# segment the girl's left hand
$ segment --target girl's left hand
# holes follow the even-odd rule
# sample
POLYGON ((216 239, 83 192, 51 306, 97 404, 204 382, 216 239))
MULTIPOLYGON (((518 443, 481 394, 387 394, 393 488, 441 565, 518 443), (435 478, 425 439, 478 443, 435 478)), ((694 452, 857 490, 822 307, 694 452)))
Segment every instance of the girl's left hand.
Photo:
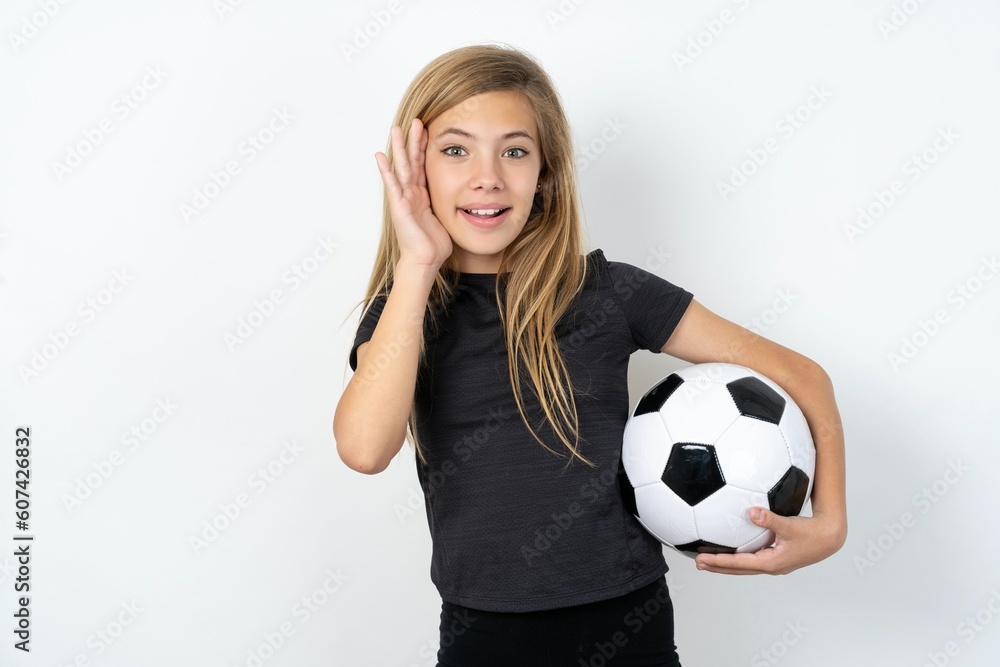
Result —
POLYGON ((811 517, 784 517, 764 508, 751 508, 749 515, 754 524, 772 530, 776 535, 774 545, 752 553, 726 554, 699 554, 695 559, 698 569, 717 573, 732 574, 786 574, 802 567, 821 561, 839 550, 846 538, 845 522, 831 516, 815 515, 811 517), (759 510, 760 518, 755 518, 759 510))

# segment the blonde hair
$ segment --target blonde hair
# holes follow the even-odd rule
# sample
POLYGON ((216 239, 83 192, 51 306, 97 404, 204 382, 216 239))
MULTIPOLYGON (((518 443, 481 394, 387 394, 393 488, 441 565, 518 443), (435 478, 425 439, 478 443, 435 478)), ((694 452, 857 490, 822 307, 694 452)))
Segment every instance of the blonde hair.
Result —
MULTIPOLYGON (((519 364, 514 360, 522 360, 544 414, 559 439, 570 453, 567 468, 575 456, 591 467, 597 467, 579 453, 579 423, 570 375, 558 348, 555 327, 586 283, 587 270, 570 128, 552 81, 533 57, 511 46, 483 44, 461 47, 436 57, 417 74, 403 96, 392 125, 401 127, 405 144, 413 118, 419 118, 425 127, 446 111, 476 95, 493 91, 515 91, 523 95, 535 113, 541 151, 540 186, 522 233, 502 252, 495 288, 509 359, 509 375, 520 416, 536 440, 550 452, 557 453, 539 438, 524 412, 519 364), (501 281, 505 281, 506 295, 501 295, 501 281)), ((374 266, 366 292, 363 319, 377 296, 387 296, 401 252, 392 223, 388 197, 383 188, 382 232, 374 266)), ((436 329, 438 314, 446 310, 457 286, 458 268, 454 253, 442 266, 431 289, 426 314, 436 329)), ((407 435, 424 465, 428 463, 417 434, 415 408, 411 406, 407 435)), ((426 341, 422 332, 418 369, 426 366, 426 341)), ((391 141, 384 152, 393 165, 391 141)))

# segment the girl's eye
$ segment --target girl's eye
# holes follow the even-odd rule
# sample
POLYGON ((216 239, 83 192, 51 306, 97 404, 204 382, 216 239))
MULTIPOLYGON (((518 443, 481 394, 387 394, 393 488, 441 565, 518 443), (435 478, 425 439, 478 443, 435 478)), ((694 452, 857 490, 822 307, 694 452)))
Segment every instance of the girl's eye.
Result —
MULTIPOLYGON (((458 146, 448 146, 441 151, 446 155, 458 157, 462 155, 450 151, 465 151, 465 149, 458 146)), ((525 157, 528 153, 525 149, 517 147, 513 147, 504 152, 508 154, 513 151, 520 151, 519 155, 512 156, 517 159, 525 157)))

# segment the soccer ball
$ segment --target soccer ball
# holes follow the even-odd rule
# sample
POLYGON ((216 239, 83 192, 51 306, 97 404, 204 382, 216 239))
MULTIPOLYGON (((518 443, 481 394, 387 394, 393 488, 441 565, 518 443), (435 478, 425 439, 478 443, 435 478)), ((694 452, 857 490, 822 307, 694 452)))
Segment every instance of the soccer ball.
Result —
POLYGON ((745 367, 723 363, 696 364, 673 373, 650 388, 638 402, 625 427, 618 477, 623 502, 646 530, 663 543, 692 558, 699 553, 751 553, 774 543, 774 532, 751 523, 747 513, 751 506, 767 507, 781 516, 799 515, 811 493, 815 464, 815 449, 808 425, 800 409, 782 388, 769 379, 745 367))

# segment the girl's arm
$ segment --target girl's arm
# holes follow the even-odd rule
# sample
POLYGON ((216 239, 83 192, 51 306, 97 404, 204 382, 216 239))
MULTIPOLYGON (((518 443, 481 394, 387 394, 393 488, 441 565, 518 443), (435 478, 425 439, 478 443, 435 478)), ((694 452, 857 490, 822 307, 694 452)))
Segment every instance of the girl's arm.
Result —
MULTIPOLYGON (((426 307, 439 269, 452 253, 453 248, 449 233, 432 212, 426 183, 425 158, 428 135, 420 119, 413 118, 405 147, 401 127, 392 125, 390 136, 394 155, 392 166, 385 153, 377 152, 375 158, 383 179, 390 210, 393 232, 399 245, 399 254, 391 281, 392 285, 370 340, 358 346, 356 371, 343 392, 335 412, 333 427, 338 454, 350 468, 366 474, 376 474, 384 470, 403 446, 413 402, 426 307)), ((383 232, 382 246, 388 243, 383 232)))
POLYGON ((774 530, 776 537, 775 546, 750 554, 699 554, 696 559, 698 568, 714 572, 734 574, 784 574, 824 559, 838 551, 845 542, 847 532, 844 441, 842 425, 830 377, 815 361, 718 316, 693 299, 685 313, 661 351, 691 363, 723 362, 740 365, 761 373, 781 386, 799 406, 809 425, 816 448, 815 479, 811 498, 813 517, 782 517, 763 507, 760 520, 754 518, 756 507, 749 516, 756 524, 774 530))
POLYGON ((394 285, 388 295, 381 314, 369 341, 359 347, 356 371, 342 394, 335 411, 333 428, 338 454, 348 467, 365 474, 376 474, 386 469, 405 443, 407 424, 414 397, 424 316, 431 288, 437 272, 435 268, 410 265, 401 261, 396 264, 394 285))

